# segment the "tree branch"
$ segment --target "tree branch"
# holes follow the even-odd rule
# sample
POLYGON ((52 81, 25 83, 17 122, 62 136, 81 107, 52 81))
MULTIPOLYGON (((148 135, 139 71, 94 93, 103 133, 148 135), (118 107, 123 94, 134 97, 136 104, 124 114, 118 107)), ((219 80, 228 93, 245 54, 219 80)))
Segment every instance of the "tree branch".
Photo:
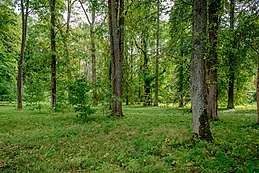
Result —
POLYGON ((259 51, 254 48, 251 44, 249 44, 253 51, 254 50, 258 55, 259 53, 259 51))
POLYGON ((81 0, 79 0, 81 6, 83 10, 89 24, 92 25, 92 24, 85 9, 83 5, 81 0))
POLYGON ((136 47, 141 50, 143 54, 147 54, 146 53, 137 43, 136 39, 134 38, 133 37, 136 47))

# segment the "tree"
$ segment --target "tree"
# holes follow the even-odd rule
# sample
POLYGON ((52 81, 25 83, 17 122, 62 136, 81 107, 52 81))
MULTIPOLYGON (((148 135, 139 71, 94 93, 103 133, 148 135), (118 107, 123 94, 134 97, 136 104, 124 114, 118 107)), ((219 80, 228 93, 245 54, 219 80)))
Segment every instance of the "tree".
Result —
POLYGON ((52 90, 51 101, 52 109, 55 109, 56 105, 56 39, 55 29, 56 23, 56 17, 55 19, 56 13, 56 0, 50 0, 50 5, 51 23, 51 28, 50 30, 51 36, 50 40, 51 38, 51 76, 52 90))
POLYGON ((20 0, 21 5, 22 23, 22 36, 21 45, 20 54, 20 58, 18 62, 18 70, 17 87, 17 95, 18 93, 17 100, 17 108, 20 109, 22 108, 22 81, 23 73, 22 66, 24 62, 24 55, 26 43, 27 30, 28 16, 29 0, 26 0, 26 1, 25 5, 23 0, 20 0))
POLYGON ((96 49, 95 36, 96 28, 95 30, 96 11, 97 1, 94 0, 89 2, 91 2, 90 10, 91 8, 91 21, 90 19, 85 8, 84 8, 83 4, 81 1, 81 0, 79 1, 86 17, 88 22, 90 26, 90 42, 91 48, 92 66, 92 76, 93 94, 93 105, 98 105, 98 97, 96 83, 96 49))
POLYGON ((207 113, 206 102, 206 94, 205 71, 205 59, 206 37, 207 13, 207 4, 206 0, 194 0, 193 3, 193 46, 194 50, 191 59, 191 98, 192 106, 193 126, 193 130, 194 134, 198 136, 201 140, 212 141, 213 140, 210 129, 209 121, 207 113))
POLYGON ((124 14, 125 16, 124 9, 124 0, 108 0, 108 9, 109 21, 110 43, 110 52, 112 60, 111 64, 112 74, 112 89, 113 93, 112 106, 112 115, 117 116, 123 116, 122 109, 122 61, 123 57, 124 39, 124 14))
POLYGON ((233 51, 234 51, 236 43, 237 40, 235 39, 236 35, 235 37, 234 20, 235 20, 234 17, 235 11, 234 13, 235 7, 235 2, 234 0, 230 0, 230 30, 231 28, 233 38, 234 38, 231 45, 232 45, 232 49, 230 50, 229 57, 229 76, 228 93, 228 103, 227 108, 229 109, 233 109, 234 107, 234 91, 235 73, 235 66, 236 64, 235 59, 235 55, 233 51))
POLYGON ((213 120, 219 120, 218 113, 217 115, 218 105, 218 97, 217 76, 217 49, 216 51, 217 45, 218 30, 219 20, 219 10, 220 0, 210 0, 209 3, 209 51, 209 56, 206 62, 207 74, 208 88, 207 101, 207 105, 208 113, 213 120))
POLYGON ((160 30, 159 26, 160 21, 159 16, 160 18, 160 11, 159 13, 160 8, 160 4, 159 0, 157 0, 157 24, 156 28, 157 26, 156 30, 157 28, 156 33, 156 72, 155 87, 155 95, 154 106, 158 106, 158 87, 159 83, 158 85, 159 71, 159 28, 160 30))

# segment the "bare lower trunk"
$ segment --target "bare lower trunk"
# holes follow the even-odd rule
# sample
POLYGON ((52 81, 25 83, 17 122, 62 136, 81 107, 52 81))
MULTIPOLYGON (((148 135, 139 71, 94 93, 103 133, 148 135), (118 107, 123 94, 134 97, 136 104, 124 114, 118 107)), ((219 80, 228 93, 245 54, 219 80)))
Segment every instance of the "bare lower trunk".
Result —
POLYGON ((210 43, 209 50, 209 57, 207 60, 207 74, 208 88, 207 105, 208 113, 212 120, 219 120, 218 113, 218 97, 217 76, 217 50, 216 52, 217 45, 218 25, 219 21, 218 18, 218 14, 220 2, 220 0, 210 0, 209 3, 209 45, 210 43))
POLYGON ((207 109, 208 107, 208 113, 211 118, 211 119, 215 120, 219 120, 219 118, 217 114, 218 110, 218 96, 217 81, 217 77, 216 72, 213 72, 213 74, 209 74, 209 79, 207 79, 211 82, 210 83, 208 87, 208 94, 207 99, 208 105, 207 109))
POLYGON ((55 15, 56 11, 55 8, 56 0, 51 0, 51 5, 50 3, 51 11, 51 53, 52 51, 51 60, 51 74, 52 92, 51 101, 52 109, 55 109, 56 105, 56 49, 55 32, 55 24, 56 26, 55 15))
POLYGON ((151 104, 151 100, 150 96, 151 92, 150 87, 151 82, 149 78, 150 73, 149 75, 148 63, 149 61, 147 53, 147 45, 148 47, 146 39, 148 39, 147 37, 147 33, 144 33, 143 36, 142 40, 143 44, 143 48, 142 50, 144 58, 143 70, 144 78, 144 106, 150 106, 151 104))
POLYGON ((17 100, 18 98, 17 107, 18 109, 22 109, 22 68, 21 64, 23 63, 19 62, 18 67, 18 72, 17 85, 18 95, 17 100))
POLYGON ((151 84, 147 81, 145 81, 145 88, 144 86, 145 95, 144 106, 150 106, 151 104, 151 96, 150 98, 151 93, 151 89, 149 85, 151 84))
MULTIPOLYGON (((230 109, 234 109, 234 82, 235 76, 233 72, 230 72, 229 82, 228 93, 228 104, 227 108, 230 109)), ((230 71, 235 69, 231 68, 230 67, 230 71)))
MULTIPOLYGON (((184 85, 184 65, 183 58, 184 54, 182 48, 181 48, 180 62, 179 67, 179 78, 177 82, 178 82, 178 91, 180 99, 179 100, 179 107, 183 107, 184 105, 184 95, 183 97, 184 91, 183 87, 184 85)), ((184 46, 182 45, 181 45, 181 47, 184 46)), ((182 42, 180 43, 182 44, 182 42)))
POLYGON ((129 89, 129 85, 126 81, 126 101, 125 101, 127 106, 128 104, 129 106, 129 91, 130 93, 129 89))
POLYGON ((207 113, 206 104, 206 94, 205 71, 205 60, 204 60, 206 37, 207 13, 207 4, 206 0, 197 0, 193 2, 193 44, 194 50, 191 59, 191 99, 192 105, 193 127, 193 131, 200 139, 209 141, 213 140, 210 129, 209 120, 207 113))

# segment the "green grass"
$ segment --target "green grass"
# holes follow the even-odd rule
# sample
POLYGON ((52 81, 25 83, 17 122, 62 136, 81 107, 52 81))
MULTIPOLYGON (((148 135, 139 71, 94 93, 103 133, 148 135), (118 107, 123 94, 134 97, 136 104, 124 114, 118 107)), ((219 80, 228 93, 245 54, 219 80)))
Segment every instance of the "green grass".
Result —
POLYGON ((185 109, 170 108, 138 107, 128 107, 124 108, 125 117, 120 119, 110 118, 100 113, 94 114, 89 122, 83 122, 76 118, 74 113, 50 113, 46 111, 41 112, 24 110, 17 110, 13 107, 0 106, 0 172, 221 172, 259 172, 259 128, 256 124, 256 114, 255 107, 245 107, 232 110, 221 110, 219 113, 221 122, 211 122, 211 129, 215 140, 213 144, 202 141, 193 142, 192 138, 192 121, 191 114, 185 109))

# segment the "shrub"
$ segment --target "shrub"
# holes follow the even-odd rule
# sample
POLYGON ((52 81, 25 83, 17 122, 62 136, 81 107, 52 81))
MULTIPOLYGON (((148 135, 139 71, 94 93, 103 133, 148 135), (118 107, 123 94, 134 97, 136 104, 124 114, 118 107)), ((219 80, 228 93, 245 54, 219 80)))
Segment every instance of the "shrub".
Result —
POLYGON ((85 78, 84 76, 82 77, 78 77, 69 87, 69 102, 73 107, 75 111, 79 113, 79 117, 83 119, 87 119, 89 115, 90 115, 96 112, 96 110, 92 108, 92 96, 91 91, 92 87, 88 80, 87 82, 86 76, 85 78))

